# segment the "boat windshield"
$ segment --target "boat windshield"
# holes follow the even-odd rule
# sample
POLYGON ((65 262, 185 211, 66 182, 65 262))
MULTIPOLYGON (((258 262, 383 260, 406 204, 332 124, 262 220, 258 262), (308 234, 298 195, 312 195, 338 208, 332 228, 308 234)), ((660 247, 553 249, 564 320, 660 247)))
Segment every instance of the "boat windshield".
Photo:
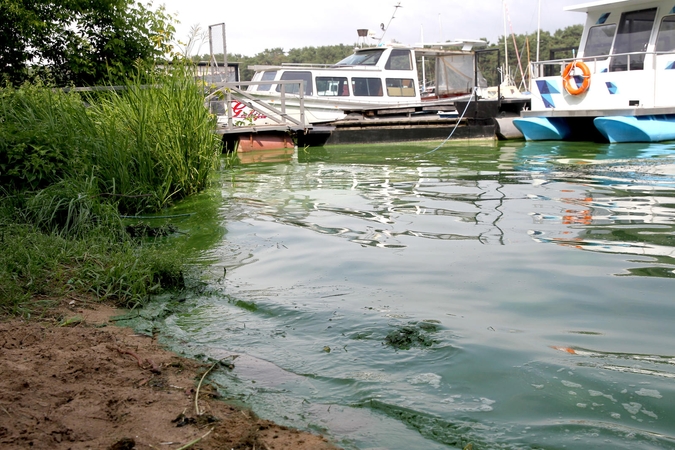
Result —
POLYGON ((656 52, 670 52, 675 50, 675 15, 670 15, 663 18, 659 31, 656 48, 656 52))
POLYGON ((643 10, 627 12, 622 14, 612 53, 619 56, 613 57, 610 64, 610 72, 630 70, 643 70, 644 66, 645 52, 647 48, 655 19, 657 8, 651 8, 643 10))
POLYGON ((609 55, 616 30, 616 24, 612 23, 613 24, 604 24, 590 28, 584 51, 584 57, 604 56, 609 55))
POLYGON ((385 49, 372 49, 374 50, 359 51, 340 61, 335 64, 336 66, 345 65, 353 66, 354 65, 376 65, 383 53, 385 49))

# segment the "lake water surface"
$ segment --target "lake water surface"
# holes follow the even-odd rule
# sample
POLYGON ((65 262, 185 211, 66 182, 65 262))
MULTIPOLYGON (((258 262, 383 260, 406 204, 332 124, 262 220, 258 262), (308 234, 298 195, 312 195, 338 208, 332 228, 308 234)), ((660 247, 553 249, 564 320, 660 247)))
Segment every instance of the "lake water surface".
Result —
POLYGON ((175 207, 174 213, 195 212, 191 217, 175 223, 189 233, 183 244, 195 248, 208 271, 201 293, 189 296, 189 309, 168 316, 163 325, 164 341, 188 354, 218 359, 233 353, 241 354, 233 371, 217 370, 212 377, 226 397, 243 401, 263 417, 284 424, 323 432, 347 449, 429 449, 462 448, 471 442, 474 449, 675 449, 675 144, 634 144, 450 142, 435 150, 434 144, 346 146, 243 155, 233 168, 223 169, 214 189, 200 198, 175 207), (410 348, 390 346, 387 340, 397 334, 410 337, 410 348))

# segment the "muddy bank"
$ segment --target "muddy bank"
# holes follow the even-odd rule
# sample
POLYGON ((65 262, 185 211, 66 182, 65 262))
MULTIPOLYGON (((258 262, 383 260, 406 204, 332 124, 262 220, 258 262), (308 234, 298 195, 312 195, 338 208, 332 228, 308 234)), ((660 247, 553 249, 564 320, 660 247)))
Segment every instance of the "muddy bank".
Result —
POLYGON ((130 329, 113 326, 107 320, 117 312, 106 305, 69 311, 65 309, 53 317, 37 321, 12 320, 0 322, 0 448, 73 449, 97 448, 118 450, 137 448, 179 449, 189 444, 191 449, 267 449, 328 450, 337 448, 321 436, 286 428, 255 417, 251 412, 231 406, 220 400, 207 381, 199 385, 201 377, 211 366, 180 357, 161 348, 153 338, 137 335, 130 329), (65 324, 63 318, 76 316, 82 318, 65 324))

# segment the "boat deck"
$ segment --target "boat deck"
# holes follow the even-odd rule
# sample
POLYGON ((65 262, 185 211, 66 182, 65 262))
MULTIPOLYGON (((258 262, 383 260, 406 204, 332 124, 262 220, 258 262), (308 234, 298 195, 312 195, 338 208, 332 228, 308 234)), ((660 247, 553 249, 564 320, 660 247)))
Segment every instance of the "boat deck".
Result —
POLYGON ((460 139, 495 139, 504 137, 496 117, 512 111, 514 116, 527 105, 528 99, 516 99, 460 101, 456 99, 452 101, 438 102, 404 107, 387 107, 364 110, 346 110, 347 116, 343 119, 330 122, 301 125, 293 124, 257 125, 234 127, 220 126, 217 132, 222 135, 226 151, 236 148, 240 151, 279 148, 333 145, 398 142, 413 142, 429 140, 460 139))

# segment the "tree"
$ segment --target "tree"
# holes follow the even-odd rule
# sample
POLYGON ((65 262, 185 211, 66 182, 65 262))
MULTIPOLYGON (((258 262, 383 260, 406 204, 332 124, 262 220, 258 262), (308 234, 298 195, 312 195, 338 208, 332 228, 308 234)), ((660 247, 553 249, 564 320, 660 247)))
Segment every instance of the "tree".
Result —
MULTIPOLYGON (((557 31, 553 34, 547 31, 540 31, 540 60, 567 58, 573 57, 572 49, 578 49, 583 29, 583 25, 573 25, 557 31), (552 50, 556 50, 555 54, 551 55, 552 50), (567 48, 566 52, 560 51, 567 48)), ((536 33, 531 34, 521 34, 515 36, 516 45, 514 48, 513 35, 506 36, 508 51, 508 63, 509 71, 517 86, 522 83, 521 66, 526 79, 529 75, 527 70, 530 63, 536 60, 536 33), (520 55, 520 65, 517 59, 520 55)), ((488 45, 487 50, 499 50, 499 59, 496 52, 487 52, 479 57, 479 68, 488 81, 488 85, 496 85, 501 83, 500 74, 496 72, 497 67, 504 66, 504 36, 500 36, 498 43, 488 45)))
POLYGON ((155 11, 151 10, 152 3, 144 4, 130 0, 0 0, 0 74, 7 81, 18 84, 38 78, 47 78, 59 85, 90 85, 118 82, 124 80, 138 62, 149 62, 163 56, 171 50, 170 42, 173 38, 175 19, 161 6, 155 11))
MULTIPOLYGON (((354 45, 339 44, 330 46, 296 48, 285 52, 283 48, 277 48, 267 49, 251 57, 238 54, 232 54, 228 55, 228 61, 236 61, 240 63, 242 81, 249 81, 255 73, 247 67, 254 65, 280 65, 286 63, 329 64, 333 64, 352 54, 354 49, 354 45)), ((203 55, 196 59, 209 60, 209 55, 203 55)))

